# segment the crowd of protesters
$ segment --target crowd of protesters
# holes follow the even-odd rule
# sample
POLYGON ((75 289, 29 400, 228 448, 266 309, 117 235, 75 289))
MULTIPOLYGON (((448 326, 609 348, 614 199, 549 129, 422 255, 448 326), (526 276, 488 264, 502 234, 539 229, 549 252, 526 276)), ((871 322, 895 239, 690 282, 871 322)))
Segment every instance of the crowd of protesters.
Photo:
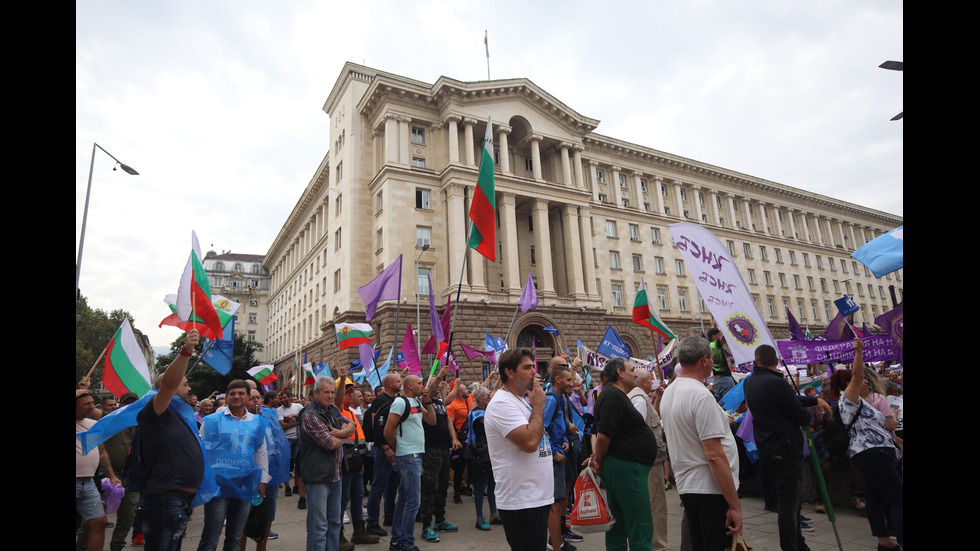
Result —
MULTIPOLYGON (((263 529, 249 533, 260 551, 275 534, 275 509, 290 503, 307 511, 307 550, 352 551, 356 545, 377 545, 386 537, 390 551, 418 551, 415 537, 433 543, 460 529, 445 517, 450 487, 454 505, 472 497, 474 527, 485 532, 500 524, 511 549, 576 551, 574 544, 585 539, 570 528, 569 517, 576 501, 574 483, 586 467, 602 481, 616 525, 604 535, 607 549, 666 550, 667 536, 666 491, 677 488, 683 508, 682 549, 722 550, 742 528, 739 484, 757 475, 768 510, 776 512, 782 549, 807 550, 804 534, 813 531, 799 483, 806 467, 802 426, 814 434, 815 452, 825 477, 847 472, 852 506, 866 513, 879 550, 903 546, 902 511, 903 382, 901 370, 863 364, 859 339, 853 365, 809 368, 817 376, 801 389, 799 378, 786 382, 771 347, 760 347, 746 402, 733 414, 717 403, 743 377, 724 362, 723 340, 714 329, 708 337, 683 337, 677 346, 677 365, 653 372, 620 359, 608 360, 602 372, 583 369, 581 358, 560 354, 539 370, 533 350, 520 348, 503 352, 485 380, 467 385, 444 370, 429 378, 391 372, 377 385, 355 384, 343 367, 333 377, 319 376, 305 397, 286 390, 260 393, 254 381, 232 381, 224 392, 198 401, 183 376, 199 336, 192 330, 174 363, 154 382, 155 395, 143 401, 132 425, 85 454, 76 439, 76 513, 81 524, 75 548, 120 550, 130 541, 151 550, 180 548, 191 509, 203 506, 205 519, 199 550, 216 549, 223 531, 225 551, 246 548, 246 520, 259 515, 263 529), (110 527, 99 494, 101 477, 128 486, 110 527), (736 436, 747 409, 754 415, 754 437, 736 436), (133 468, 135 448, 144 470, 133 468)), ((135 394, 104 398, 98 408, 85 378, 76 391, 76 434, 92 429, 97 420, 137 401, 135 394)), ((811 512, 827 512, 818 495, 811 512)))

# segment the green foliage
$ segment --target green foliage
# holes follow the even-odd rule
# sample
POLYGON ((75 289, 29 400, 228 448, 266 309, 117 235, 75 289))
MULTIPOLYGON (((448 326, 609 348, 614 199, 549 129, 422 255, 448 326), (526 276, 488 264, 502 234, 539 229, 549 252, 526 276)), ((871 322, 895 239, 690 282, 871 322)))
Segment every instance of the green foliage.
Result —
MULTIPOLYGON (((107 313, 104 309, 93 309, 89 306, 85 297, 81 296, 76 302, 76 369, 75 382, 85 375, 102 352, 124 319, 128 319, 135 328, 134 316, 120 308, 107 313)), ((98 366, 92 374, 91 388, 95 388, 101 384, 102 368, 98 366)))
MULTIPOLYGON (((235 379, 245 379, 250 378, 246 370, 259 364, 254 355, 263 349, 263 344, 253 341, 249 341, 241 334, 236 332, 234 342, 234 350, 231 369, 227 375, 222 375, 211 367, 204 360, 199 360, 199 356, 203 349, 203 344, 198 346, 197 353, 188 366, 189 372, 187 377, 193 393, 201 399, 206 398, 214 392, 224 393, 228 383, 235 379)), ((185 340, 185 334, 181 334, 171 345, 171 351, 167 355, 159 356, 156 365, 158 373, 162 373, 177 356, 185 340)))

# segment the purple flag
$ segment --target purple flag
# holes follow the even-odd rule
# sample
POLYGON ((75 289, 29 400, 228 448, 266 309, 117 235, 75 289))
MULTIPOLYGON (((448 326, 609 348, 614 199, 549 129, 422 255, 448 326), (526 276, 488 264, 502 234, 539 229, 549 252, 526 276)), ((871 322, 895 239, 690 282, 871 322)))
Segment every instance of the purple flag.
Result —
POLYGON ((365 304, 366 320, 370 321, 375 313, 378 303, 385 300, 398 300, 401 286, 401 275, 402 255, 399 255, 396 260, 387 267, 376 277, 367 284, 358 288, 358 292, 365 304))
POLYGON ((496 364, 495 351, 484 351, 473 348, 460 341, 459 343, 461 348, 468 360, 473 360, 478 357, 486 358, 492 364, 496 364))
POLYGON ((901 303, 893 309, 875 318, 875 323, 885 331, 885 334, 889 335, 895 343, 895 353, 899 362, 904 365, 903 358, 903 303, 901 303))
POLYGON ((449 367, 454 376, 458 376, 460 368, 456 360, 455 355, 450 348, 447 347, 446 354, 446 358, 445 365, 449 367))
POLYGON ((793 315, 788 306, 786 309, 789 328, 792 340, 807 340, 805 333, 799 325, 796 319, 793 315))
MULTIPOLYGON (((374 368, 374 348, 372 343, 363 343, 358 346, 359 356, 364 372, 365 376, 369 376, 374 368)), ((343 383, 338 381, 338 385, 343 383)))
POLYGON ((444 341, 444 333, 441 321, 437 313, 434 302, 433 290, 431 280, 431 274, 427 274, 429 294, 430 319, 432 334, 438 341, 444 341))
POLYGON ((441 318, 441 324, 443 332, 443 336, 450 333, 452 319, 451 306, 451 297, 447 297, 447 305, 441 318))
POLYGON ((411 324, 409 323, 402 345, 401 350, 405 357, 405 368, 412 374, 420 375, 422 370, 420 358, 411 324))
POLYGON ((533 272, 529 272, 525 285, 518 301, 522 313, 526 313, 528 310, 535 309, 538 304, 538 300, 534 283, 532 278, 533 272))
POLYGON ((843 318, 839 311, 831 321, 830 321, 824 334, 825 340, 830 340, 834 341, 839 340, 852 340, 855 336, 844 317, 843 318))
POLYGON ((420 352, 422 354, 434 354, 438 352, 439 346, 439 341, 435 335, 431 335, 425 344, 420 352))

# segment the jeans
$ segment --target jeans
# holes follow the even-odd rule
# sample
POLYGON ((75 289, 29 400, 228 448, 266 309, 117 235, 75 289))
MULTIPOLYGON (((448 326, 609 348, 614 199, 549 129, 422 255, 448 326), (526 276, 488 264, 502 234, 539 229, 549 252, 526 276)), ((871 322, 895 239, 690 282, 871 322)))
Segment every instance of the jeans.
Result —
POLYGON ((415 519, 420 507, 422 460, 421 454, 411 454, 395 457, 394 469, 400 476, 400 483, 394 511, 390 547, 399 547, 404 550, 412 550, 415 546, 414 530, 415 526, 415 519))
POLYGON ((364 492, 362 471, 342 475, 342 486, 341 511, 346 510, 349 502, 351 504, 350 511, 350 518, 355 525, 364 521, 363 510, 363 496, 364 492))
POLYGON ((157 494, 148 496, 140 496, 135 515, 136 521, 144 537, 145 551, 180 551, 183 535, 192 511, 191 499, 157 494))
POLYGON ((778 514, 777 522, 780 542, 780 548, 784 551, 794 551, 807 549, 800 525, 800 515, 802 500, 802 480, 804 463, 802 457, 788 457, 765 454, 761 454, 762 460, 764 465, 769 472, 775 485, 778 514))
POLYGON ((342 521, 341 496, 342 492, 342 480, 329 483, 305 483, 305 488, 307 500, 307 551, 337 551, 339 547, 339 540, 342 521))
POLYGON ((235 498, 214 497, 204 506, 205 520, 198 551, 211 551, 216 550, 223 526, 226 523, 225 537, 223 551, 240 551, 242 533, 249 514, 251 505, 249 501, 235 498))
POLYGON ((477 519, 484 518, 483 511, 483 501, 485 496, 488 502, 489 506, 490 515, 493 516, 497 514, 494 490, 495 490, 495 481, 493 477, 493 472, 488 462, 484 471, 480 474, 475 476, 474 489, 474 501, 477 519))
POLYGON ((728 375, 721 377, 716 377, 713 384, 714 388, 713 392, 716 399, 720 401, 728 391, 735 387, 735 383, 733 376, 728 375))
POLYGON ((393 514, 394 506, 394 491, 388 491, 398 487, 388 483, 397 481, 398 473, 394 472, 392 466, 388 461, 380 445, 374 445, 372 449, 374 464, 374 477, 372 481, 367 506, 367 525, 379 525, 380 507, 382 495, 385 499, 385 518, 389 517, 393 514))
POLYGON ((898 543, 904 545, 903 518, 904 514, 903 497, 903 481, 894 464, 895 456, 895 448, 872 448, 854 455, 851 459, 863 475, 864 482, 867 517, 874 537, 889 537, 889 531, 885 520, 886 515, 890 516, 898 543))

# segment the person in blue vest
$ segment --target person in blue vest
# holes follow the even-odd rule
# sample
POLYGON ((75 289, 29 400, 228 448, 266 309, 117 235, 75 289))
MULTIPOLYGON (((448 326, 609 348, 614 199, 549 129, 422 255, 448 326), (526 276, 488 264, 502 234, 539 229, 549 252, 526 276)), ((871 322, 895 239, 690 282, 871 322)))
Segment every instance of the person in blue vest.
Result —
POLYGON ((227 525, 223 550, 228 551, 239 551, 242 533, 249 514, 251 502, 265 497, 266 485, 270 481, 266 437, 269 421, 261 415, 254 415, 246 408, 250 387, 245 380, 235 380, 228 384, 226 393, 227 409, 206 417, 201 429, 201 436, 219 487, 219 493, 205 505, 205 520, 198 551, 212 551, 217 548, 223 525, 227 525))

